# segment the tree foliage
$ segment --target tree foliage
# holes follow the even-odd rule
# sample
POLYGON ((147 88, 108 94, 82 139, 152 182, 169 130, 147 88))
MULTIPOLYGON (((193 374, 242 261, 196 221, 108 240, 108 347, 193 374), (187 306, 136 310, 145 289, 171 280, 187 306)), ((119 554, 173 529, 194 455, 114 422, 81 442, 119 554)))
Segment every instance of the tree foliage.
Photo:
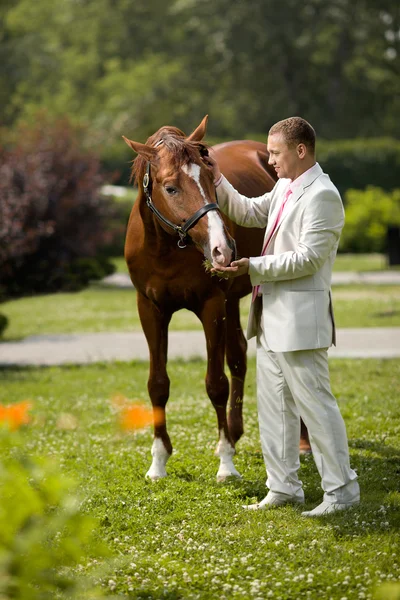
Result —
POLYGON ((267 131, 272 122, 298 113, 312 122, 321 138, 400 135, 400 8, 395 0, 310 0, 300 3, 295 0, 254 0, 250 3, 237 0, 88 0, 81 2, 69 0, 5 0, 0 9, 1 98, 4 108, 3 122, 10 125, 22 116, 33 116, 40 105, 57 114, 68 114, 88 122, 93 130, 100 133, 103 146, 118 145, 122 132, 143 140, 162 125, 171 123, 189 131, 205 113, 210 113, 210 135, 237 138, 267 131))

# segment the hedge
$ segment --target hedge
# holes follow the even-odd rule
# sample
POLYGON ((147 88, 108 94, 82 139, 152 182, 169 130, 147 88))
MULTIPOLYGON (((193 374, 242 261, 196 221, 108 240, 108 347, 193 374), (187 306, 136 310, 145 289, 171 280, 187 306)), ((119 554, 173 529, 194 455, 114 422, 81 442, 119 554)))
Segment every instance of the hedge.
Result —
MULTIPOLYGON (((364 189, 370 185, 376 186, 388 191, 400 186, 400 140, 389 138, 374 138, 372 139, 337 140, 334 141, 317 140, 317 160, 338 188, 343 196, 348 189, 364 189)), ((111 172, 118 172, 117 184, 127 186, 129 181, 130 164, 133 157, 131 152, 122 141, 118 144, 114 143, 107 147, 103 152, 101 159, 104 168, 111 172)), ((206 142, 212 145, 228 140, 218 139, 206 136, 206 142)), ((266 135, 254 134, 247 137, 253 139, 266 142, 266 135)))
POLYGON ((374 252, 387 252, 387 234, 389 226, 400 226, 400 188, 389 193, 380 188, 370 186, 365 191, 355 190, 348 190, 345 196, 346 211, 346 219, 340 242, 339 251, 344 252, 365 253, 374 252))
POLYGON ((330 177, 343 195, 348 189, 357 189, 362 190, 369 186, 375 186, 387 191, 400 187, 400 141, 388 138, 378 138, 376 139, 362 139, 335 141, 322 141, 317 144, 317 159, 323 169, 330 177))

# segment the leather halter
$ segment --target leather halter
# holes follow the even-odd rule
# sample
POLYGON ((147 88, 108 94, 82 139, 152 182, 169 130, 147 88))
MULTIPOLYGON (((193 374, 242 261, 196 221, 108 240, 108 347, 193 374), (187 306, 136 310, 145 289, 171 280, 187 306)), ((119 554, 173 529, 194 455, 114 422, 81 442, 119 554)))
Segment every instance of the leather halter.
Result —
POLYGON ((153 212, 160 222, 167 226, 180 236, 177 244, 179 248, 185 248, 186 245, 185 241, 189 230, 196 225, 197 222, 207 213, 212 210, 219 210, 219 207, 217 203, 209 203, 202 207, 197 211, 185 222, 181 225, 177 225, 172 222, 161 214, 159 210, 155 206, 152 201, 151 192, 151 187, 150 172, 151 166, 150 162, 147 162, 146 172, 143 179, 143 187, 146 197, 146 203, 150 210, 153 212))

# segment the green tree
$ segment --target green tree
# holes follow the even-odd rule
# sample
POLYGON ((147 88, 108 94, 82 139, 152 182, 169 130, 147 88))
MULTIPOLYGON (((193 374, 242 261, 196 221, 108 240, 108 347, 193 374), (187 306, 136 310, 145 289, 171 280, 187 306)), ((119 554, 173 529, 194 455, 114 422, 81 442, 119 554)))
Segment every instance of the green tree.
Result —
POLYGON ((295 0, 255 0, 245 3, 239 0, 92 0, 81 2, 69 0, 5 0, 0 10, 0 56, 3 60, 0 75, 4 104, 3 123, 11 125, 22 116, 33 118, 39 105, 56 114, 67 114, 90 124, 95 143, 109 147, 120 144, 120 135, 124 133, 143 140, 163 124, 175 124, 188 132, 208 111, 211 135, 239 138, 267 131, 272 122, 290 115, 301 114, 312 122, 320 136, 327 138, 380 135, 400 135, 400 10, 395 0, 309 0, 299 3, 295 0))

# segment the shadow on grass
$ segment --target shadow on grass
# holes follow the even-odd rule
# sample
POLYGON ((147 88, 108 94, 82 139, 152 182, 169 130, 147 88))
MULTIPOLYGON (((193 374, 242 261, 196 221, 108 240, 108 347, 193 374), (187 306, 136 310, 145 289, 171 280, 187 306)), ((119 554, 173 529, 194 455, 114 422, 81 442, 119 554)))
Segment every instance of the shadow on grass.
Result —
POLYGON ((131 599, 152 600, 156 600, 160 599, 167 600, 184 600, 185 596, 180 593, 176 591, 172 591, 162 590, 162 591, 147 589, 142 589, 129 592, 127 598, 131 599))
POLYGON ((400 315, 400 311, 398 310, 387 310, 389 311, 379 312, 373 313, 372 316, 373 317, 383 318, 388 317, 395 317, 400 315))
MULTIPOLYGON (((400 531, 400 449, 384 443, 362 439, 354 439, 350 442, 351 456, 351 464, 358 474, 361 491, 361 504, 350 511, 342 511, 318 519, 321 523, 334 524, 337 536, 353 537, 361 534, 386 531, 400 531)), ((301 457, 300 477, 304 485, 306 498, 305 509, 311 509, 321 502, 323 498, 323 492, 320 486, 320 479, 312 455, 301 457)), ((233 485, 236 490, 236 495, 240 503, 248 503, 249 499, 255 498, 259 501, 265 497, 267 490, 264 479, 256 480, 241 480, 229 481, 224 485, 233 485)), ((250 462, 263 462, 258 452, 246 452, 246 459, 250 462)))
POLYGON ((14 336, 10 337, 4 337, 0 338, 0 345, 6 345, 7 343, 11 343, 22 342, 22 341, 27 338, 23 336, 14 336))

